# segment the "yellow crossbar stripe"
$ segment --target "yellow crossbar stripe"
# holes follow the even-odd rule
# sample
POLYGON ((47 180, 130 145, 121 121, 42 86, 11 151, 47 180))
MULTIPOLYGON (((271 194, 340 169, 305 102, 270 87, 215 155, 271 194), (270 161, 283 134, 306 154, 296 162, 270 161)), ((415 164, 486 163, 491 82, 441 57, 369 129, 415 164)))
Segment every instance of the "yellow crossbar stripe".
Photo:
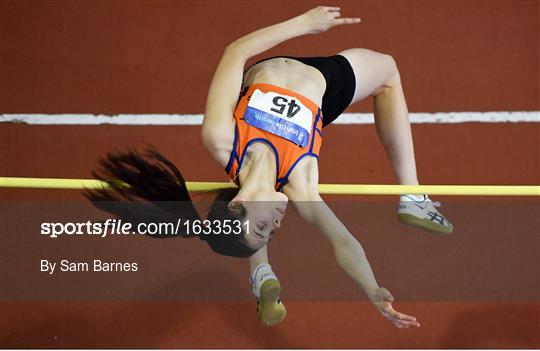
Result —
MULTIPOLYGON (((350 184, 319 184, 319 193, 324 194, 359 195, 388 195, 411 194, 448 195, 457 195, 468 196, 472 195, 493 196, 540 196, 540 186, 486 185, 430 185, 412 186, 400 185, 350 184)), ((0 187, 7 188, 30 188, 53 189, 72 189, 99 188, 107 185, 99 180, 87 179, 32 178, 11 177, 0 177, 0 187)), ((233 183, 217 182, 187 182, 188 189, 193 192, 202 191, 206 191, 231 187, 235 187, 233 183)))

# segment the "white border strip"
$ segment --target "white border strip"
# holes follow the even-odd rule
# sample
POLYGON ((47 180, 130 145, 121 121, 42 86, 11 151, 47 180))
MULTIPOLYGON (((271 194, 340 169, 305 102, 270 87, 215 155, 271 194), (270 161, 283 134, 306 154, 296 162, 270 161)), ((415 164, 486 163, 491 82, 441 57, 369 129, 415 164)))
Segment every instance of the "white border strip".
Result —
MULTIPOLYGON (((123 114, 111 116, 105 115, 81 114, 1 114, 0 122, 23 123, 35 125, 99 125, 103 124, 120 125, 202 125, 203 114, 123 114)), ((409 113, 411 123, 417 124, 428 123, 442 124, 449 123, 460 123, 475 122, 486 123, 527 122, 540 122, 540 111, 517 111, 513 112, 456 112, 422 113, 409 113)), ((373 113, 344 113, 332 124, 374 124, 373 113)))

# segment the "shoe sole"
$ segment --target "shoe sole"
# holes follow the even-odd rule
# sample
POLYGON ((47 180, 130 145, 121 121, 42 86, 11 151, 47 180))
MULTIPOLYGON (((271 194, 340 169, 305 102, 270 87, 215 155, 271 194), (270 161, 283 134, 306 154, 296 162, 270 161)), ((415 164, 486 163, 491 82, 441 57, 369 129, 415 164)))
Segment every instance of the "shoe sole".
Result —
POLYGON ((439 225, 433 222, 428 219, 422 219, 406 213, 402 213, 397 215, 400 223, 411 226, 418 227, 429 233, 446 234, 451 234, 453 231, 453 225, 447 226, 439 225))
POLYGON ((275 279, 269 279, 263 283, 260 290, 261 294, 259 300, 259 319, 264 325, 271 326, 279 324, 286 317, 286 310, 284 305, 279 301, 279 297, 281 290, 281 285, 279 281, 275 279))

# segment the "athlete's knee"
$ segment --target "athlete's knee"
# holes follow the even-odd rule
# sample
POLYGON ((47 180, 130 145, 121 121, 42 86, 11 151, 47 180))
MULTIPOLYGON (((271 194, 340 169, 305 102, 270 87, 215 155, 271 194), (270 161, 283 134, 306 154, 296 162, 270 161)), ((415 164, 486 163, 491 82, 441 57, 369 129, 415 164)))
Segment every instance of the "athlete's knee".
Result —
POLYGON ((383 61, 385 66, 385 70, 387 74, 387 85, 392 86, 398 84, 400 84, 400 74, 398 68, 397 63, 393 56, 392 56, 388 54, 383 54, 383 61))

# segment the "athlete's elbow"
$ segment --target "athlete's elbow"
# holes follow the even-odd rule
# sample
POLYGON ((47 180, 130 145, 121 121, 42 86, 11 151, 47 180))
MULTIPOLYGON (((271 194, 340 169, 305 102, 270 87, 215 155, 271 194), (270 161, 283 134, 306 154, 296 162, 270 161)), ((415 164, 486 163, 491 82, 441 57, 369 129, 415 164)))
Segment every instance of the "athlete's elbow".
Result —
POLYGON ((238 60, 245 60, 249 59, 250 55, 249 57, 247 53, 247 48, 245 44, 242 40, 242 38, 241 38, 232 42, 228 45, 225 48, 223 56, 234 57, 238 60))
POLYGON ((216 132, 214 128, 209 128, 211 127, 203 125, 202 129, 201 127, 201 132, 200 136, 201 136, 202 143, 207 150, 211 152, 217 148, 217 146, 220 142, 220 137, 219 133, 216 132))

